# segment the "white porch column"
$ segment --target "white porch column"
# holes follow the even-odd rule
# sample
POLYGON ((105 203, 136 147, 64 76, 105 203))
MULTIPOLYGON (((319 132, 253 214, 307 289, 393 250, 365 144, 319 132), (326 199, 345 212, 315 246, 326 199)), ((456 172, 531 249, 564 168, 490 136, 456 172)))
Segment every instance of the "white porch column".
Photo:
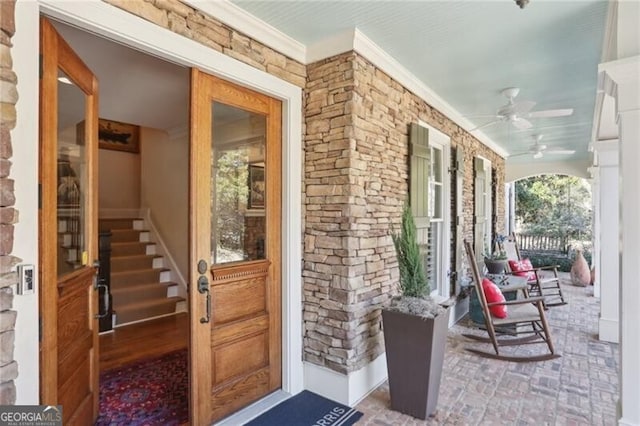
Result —
POLYGON ((620 377, 619 425, 640 425, 640 282, 639 278, 640 238, 640 55, 601 64, 599 68, 611 82, 610 86, 612 94, 616 97, 620 145, 620 269, 621 274, 620 309, 620 377))
POLYGON ((601 263, 600 257, 601 249, 601 232, 600 219, 601 221, 600 208, 601 204, 600 197, 601 186, 599 180, 599 171, 598 167, 592 167, 590 171, 592 175, 592 179, 590 180, 592 197, 592 204, 593 214, 592 218, 593 222, 592 227, 593 231, 592 238, 593 243, 592 256, 592 263, 590 266, 595 269, 596 273, 594 285, 594 297, 600 298, 601 294, 601 283, 600 279, 601 263))
POLYGON ((619 343, 619 289, 620 285, 619 268, 619 251, 618 247, 619 241, 619 193, 618 140, 611 141, 599 141, 595 143, 595 148, 598 154, 598 169, 597 167, 599 186, 599 213, 600 269, 596 270, 600 293, 601 306, 599 322, 599 339, 605 341, 619 343))

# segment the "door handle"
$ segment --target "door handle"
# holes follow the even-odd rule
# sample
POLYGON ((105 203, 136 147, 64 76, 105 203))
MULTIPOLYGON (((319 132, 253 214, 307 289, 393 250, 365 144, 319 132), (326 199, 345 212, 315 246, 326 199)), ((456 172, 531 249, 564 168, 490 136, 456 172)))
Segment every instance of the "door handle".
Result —
POLYGON ((200 320, 201 323, 209 323, 211 316, 211 296, 209 288, 209 283, 207 277, 202 274, 197 281, 199 293, 203 294, 206 293, 206 317, 202 317, 200 320))
POLYGON ((107 285, 103 284, 104 280, 100 278, 96 287, 99 292, 101 288, 105 291, 103 296, 104 300, 105 312, 101 314, 101 313, 96 314, 94 318, 100 319, 105 317, 109 314, 111 307, 110 309, 110 304, 109 289, 107 285))

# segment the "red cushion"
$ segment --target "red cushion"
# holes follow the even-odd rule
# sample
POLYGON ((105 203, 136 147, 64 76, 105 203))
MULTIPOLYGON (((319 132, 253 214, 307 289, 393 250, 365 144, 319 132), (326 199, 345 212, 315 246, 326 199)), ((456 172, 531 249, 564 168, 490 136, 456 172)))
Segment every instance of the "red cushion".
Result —
POLYGON ((536 280, 535 272, 532 271, 533 267, 529 259, 525 258, 520 261, 512 260, 508 261, 510 269, 514 274, 514 275, 526 277, 528 281, 536 280))
MULTIPOLYGON (((505 298, 503 294, 497 286, 490 279, 484 278, 482 282, 482 285, 486 300, 488 304, 498 302, 504 302, 505 298)), ((495 305, 489 307, 491 313, 494 317, 501 318, 507 318, 507 309, 506 305, 495 305)))

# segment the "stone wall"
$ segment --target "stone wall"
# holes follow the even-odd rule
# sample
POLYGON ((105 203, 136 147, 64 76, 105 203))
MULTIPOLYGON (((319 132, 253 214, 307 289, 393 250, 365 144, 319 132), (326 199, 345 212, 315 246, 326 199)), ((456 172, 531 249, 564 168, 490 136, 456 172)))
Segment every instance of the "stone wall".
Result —
MULTIPOLYGON (((504 160, 438 111, 356 53, 350 52, 309 65, 305 117, 306 124, 305 151, 306 221, 304 245, 304 359, 345 374, 357 370, 377 357, 383 350, 380 322, 380 307, 397 290, 398 272, 393 245, 389 233, 394 224, 398 224, 408 188, 408 125, 420 119, 451 137, 452 148, 463 145, 465 154, 464 187, 464 238, 473 239, 473 157, 480 155, 490 160, 497 171, 497 200, 503 199, 504 160)), ((498 229, 502 227, 503 205, 498 202, 498 229)))
POLYGON ((15 105, 18 99, 17 86, 17 77, 13 70, 13 65, 11 53, 11 38, 15 32, 15 16, 14 12, 15 0, 1 0, 0 5, 0 160, 0 405, 14 405, 16 400, 16 390, 14 381, 18 375, 18 367, 14 357, 14 341, 17 312, 13 310, 13 287, 18 281, 17 273, 11 271, 21 260, 11 255, 13 248, 14 227, 18 217, 17 211, 13 208, 15 204, 14 181, 10 178, 12 150, 11 130, 16 126, 16 112, 15 105))
MULTIPOLYGON (((464 238, 473 239, 473 157, 480 155, 490 160, 497 171, 497 200, 503 200, 504 160, 439 112, 353 51, 306 66, 280 53, 177 0, 103 0, 113 5, 305 89, 303 133, 304 137, 303 168, 304 172, 302 218, 304 237, 303 257, 304 337, 304 359, 342 373, 356 371, 383 352, 379 309, 397 289, 398 271, 389 231, 392 225, 399 223, 401 207, 407 195, 407 159, 408 125, 421 119, 451 137, 452 147, 463 146, 465 150, 464 221, 464 238)), ((502 229, 503 203, 498 203, 498 229, 502 229)))
POLYGON ((306 70, 304 65, 250 38, 215 19, 177 0, 102 0, 108 3, 204 45, 256 68, 265 71, 291 83, 301 88, 305 86, 306 76, 306 70))

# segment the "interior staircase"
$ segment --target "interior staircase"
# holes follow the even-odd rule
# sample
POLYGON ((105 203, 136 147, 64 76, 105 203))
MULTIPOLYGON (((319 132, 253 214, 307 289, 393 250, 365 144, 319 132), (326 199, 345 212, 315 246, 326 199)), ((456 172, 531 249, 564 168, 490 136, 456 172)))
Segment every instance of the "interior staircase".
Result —
POLYGON ((151 241, 150 231, 145 229, 145 220, 137 218, 122 219, 100 218, 99 223, 100 232, 111 231, 111 272, 110 276, 112 301, 112 306, 114 313, 114 326, 120 326, 130 323, 142 321, 178 312, 184 311, 185 303, 184 298, 178 296, 178 284, 171 281, 170 269, 165 267, 164 258, 156 254, 156 244, 151 241))

